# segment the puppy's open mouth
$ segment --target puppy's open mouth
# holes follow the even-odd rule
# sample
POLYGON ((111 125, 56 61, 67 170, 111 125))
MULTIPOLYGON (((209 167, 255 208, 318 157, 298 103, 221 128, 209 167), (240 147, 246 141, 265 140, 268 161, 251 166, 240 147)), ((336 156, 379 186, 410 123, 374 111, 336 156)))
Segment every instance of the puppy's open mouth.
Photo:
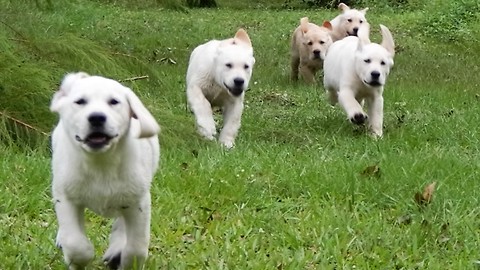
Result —
POLYGON ((378 87, 383 85, 378 81, 374 80, 369 82, 365 80, 364 79, 364 83, 373 87, 378 87))
POLYGON ((243 88, 241 87, 229 87, 225 82, 224 85, 229 92, 234 96, 240 96, 243 92, 243 88))
POLYGON ((102 132, 92 132, 92 133, 87 136, 87 137, 83 139, 78 136, 77 134, 76 139, 76 140, 85 144, 91 148, 94 149, 99 149, 109 144, 110 141, 118 135, 112 136, 111 136, 102 132))

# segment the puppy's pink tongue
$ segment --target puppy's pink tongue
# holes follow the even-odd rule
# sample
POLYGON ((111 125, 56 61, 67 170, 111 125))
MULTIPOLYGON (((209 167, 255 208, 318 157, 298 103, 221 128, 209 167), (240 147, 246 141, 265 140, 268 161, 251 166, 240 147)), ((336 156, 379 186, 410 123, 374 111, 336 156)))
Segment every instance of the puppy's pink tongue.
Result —
POLYGON ((90 141, 90 142, 98 144, 99 143, 103 143, 107 140, 107 136, 106 136, 102 134, 94 134, 88 137, 88 141, 90 141))

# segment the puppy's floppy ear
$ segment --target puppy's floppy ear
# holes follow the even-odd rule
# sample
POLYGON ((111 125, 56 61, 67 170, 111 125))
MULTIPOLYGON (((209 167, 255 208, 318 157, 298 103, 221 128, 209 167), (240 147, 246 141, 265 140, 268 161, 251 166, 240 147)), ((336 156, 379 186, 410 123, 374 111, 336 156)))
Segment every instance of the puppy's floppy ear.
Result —
POLYGON ((328 21, 324 21, 322 25, 324 27, 330 30, 333 30, 332 24, 328 21))
POLYGON ((395 54, 395 46, 393 38, 391 33, 389 29, 385 26, 381 24, 380 25, 382 37, 382 41, 381 46, 385 48, 392 56, 392 58, 395 54))
POLYGON ((140 129, 137 134, 134 134, 139 138, 144 138, 151 137, 157 134, 161 130, 157 122, 141 101, 130 88, 124 87, 126 94, 127 100, 131 109, 133 118, 137 119, 140 125, 140 129))
POLYGON ((351 9, 350 8, 350 7, 343 3, 340 3, 338 6, 338 8, 344 12, 351 9))
POLYGON ((246 31, 242 28, 240 28, 236 33, 234 37, 235 40, 238 40, 244 43, 250 47, 252 47, 252 44, 250 39, 246 31))
POLYGON ((300 24, 300 28, 302 32, 302 33, 306 34, 304 33, 308 32, 308 28, 309 22, 308 17, 303 17, 302 19, 301 17, 300 24))
POLYGON ((84 72, 78 72, 76 73, 70 73, 66 75, 62 81, 62 82, 59 89, 54 95, 50 105, 50 110, 53 112, 58 112, 62 104, 62 102, 63 98, 67 96, 70 92, 73 86, 73 84, 81 79, 91 76, 84 72))

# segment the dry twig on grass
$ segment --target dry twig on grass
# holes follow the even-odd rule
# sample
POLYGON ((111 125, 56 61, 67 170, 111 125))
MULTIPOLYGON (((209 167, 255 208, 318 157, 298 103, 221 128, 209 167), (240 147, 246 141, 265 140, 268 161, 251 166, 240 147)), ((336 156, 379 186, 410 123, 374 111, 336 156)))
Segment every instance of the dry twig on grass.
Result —
POLYGON ((46 136, 50 136, 49 134, 31 125, 13 117, 1 112, 0 111, 0 116, 6 117, 8 119, 22 126, 35 131, 41 134, 46 136))

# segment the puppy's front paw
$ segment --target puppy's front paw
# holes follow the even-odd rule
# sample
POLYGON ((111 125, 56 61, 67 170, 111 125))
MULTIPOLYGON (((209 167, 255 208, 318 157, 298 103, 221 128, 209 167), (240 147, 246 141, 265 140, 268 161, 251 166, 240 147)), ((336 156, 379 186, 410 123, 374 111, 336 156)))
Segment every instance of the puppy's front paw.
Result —
POLYGON ((198 133, 202 136, 208 140, 215 140, 216 132, 216 131, 215 127, 211 128, 198 127, 198 133))
POLYGON ((383 134, 382 130, 373 130, 370 132, 370 136, 375 139, 381 139, 383 135, 383 134))
POLYGON ((351 118, 350 116, 350 121, 353 123, 357 125, 361 125, 365 123, 368 117, 366 114, 360 113, 355 113, 351 118))
POLYGON ((120 253, 105 255, 103 258, 104 263, 108 266, 109 269, 117 269, 120 267, 121 261, 121 252, 118 252, 120 253))
POLYGON ((220 139, 220 143, 226 148, 228 149, 232 149, 234 146, 234 141, 233 139, 223 138, 224 139, 220 139))

